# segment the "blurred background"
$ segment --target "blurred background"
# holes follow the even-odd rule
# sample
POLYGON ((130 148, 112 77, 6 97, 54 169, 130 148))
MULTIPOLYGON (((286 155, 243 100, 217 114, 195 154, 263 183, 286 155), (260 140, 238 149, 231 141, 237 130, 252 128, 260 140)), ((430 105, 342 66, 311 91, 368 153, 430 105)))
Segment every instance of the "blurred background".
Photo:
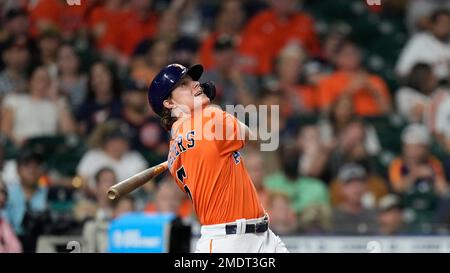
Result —
POLYGON ((245 163, 271 220, 270 227, 283 238, 292 251, 337 251, 378 249, 383 242, 391 242, 390 250, 450 251, 450 190, 450 0, 386 0, 376 1, 354 0, 315 1, 277 0, 80 0, 80 5, 68 5, 65 0, 0 0, 0 252, 68 252, 67 242, 76 242, 83 252, 111 252, 160 247, 159 251, 189 251, 191 240, 197 238, 199 229, 190 201, 177 187, 168 173, 116 202, 108 201, 105 193, 110 186, 144 169, 167 159, 169 137, 148 105, 146 90, 150 81, 164 65, 175 62, 188 66, 201 62, 206 69, 201 81, 214 80, 218 94, 214 102, 222 106, 231 104, 280 105, 280 148, 273 152, 260 152, 258 144, 250 144, 242 151, 245 163), (147 234, 149 223, 160 223, 153 234, 147 234), (362 239, 379 238, 370 247, 362 239))

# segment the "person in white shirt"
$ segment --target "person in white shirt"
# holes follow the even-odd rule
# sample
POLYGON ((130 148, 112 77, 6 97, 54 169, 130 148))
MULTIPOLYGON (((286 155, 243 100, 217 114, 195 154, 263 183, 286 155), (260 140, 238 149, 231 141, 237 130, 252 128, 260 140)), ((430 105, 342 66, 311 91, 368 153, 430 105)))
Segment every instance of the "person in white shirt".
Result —
POLYGON ((408 77, 406 85, 400 87, 395 96, 398 113, 403 116, 404 119, 412 123, 420 123, 424 121, 427 108, 428 108, 432 93, 437 87, 437 80, 433 73, 431 66, 423 63, 417 63, 412 69, 408 77))
POLYGON ((406 15, 406 24, 409 32, 413 34, 424 30, 428 27, 430 14, 437 9, 446 8, 450 9, 450 0, 407 0, 406 15))
POLYGON ((436 76, 440 80, 446 79, 448 75, 450 68, 450 11, 446 9, 441 9, 434 12, 430 17, 430 31, 415 34, 406 45, 402 51, 396 66, 396 71, 399 76, 404 77, 408 75, 415 64, 421 62, 431 65, 436 76))
POLYGON ((46 68, 42 67, 38 67, 33 71, 30 82, 30 90, 29 94, 8 94, 3 102, 1 117, 1 132, 10 139, 18 146, 22 145, 24 141, 30 138, 44 136, 51 136, 60 133, 69 133, 74 132, 75 128, 72 117, 62 99, 51 97, 51 80, 46 68))
MULTIPOLYGON (((99 134, 103 134, 100 138, 100 147, 90 150, 84 154, 77 168, 77 174, 85 180, 88 184, 88 188, 93 189, 95 188, 95 174, 101 169, 105 167, 111 168, 117 176, 117 180, 121 181, 147 168, 147 163, 143 157, 138 152, 129 150, 129 134, 125 127, 121 126, 113 121, 104 124, 106 131, 99 134)), ((100 131, 105 129, 99 128, 100 131)))

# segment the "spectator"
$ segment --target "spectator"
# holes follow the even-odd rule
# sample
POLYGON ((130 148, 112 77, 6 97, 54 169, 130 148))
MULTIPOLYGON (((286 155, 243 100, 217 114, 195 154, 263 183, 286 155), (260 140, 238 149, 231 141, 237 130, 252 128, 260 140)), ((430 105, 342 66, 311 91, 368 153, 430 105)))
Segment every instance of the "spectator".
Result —
POLYGON ((334 208, 332 215, 332 229, 334 234, 339 235, 365 235, 376 234, 378 229, 376 219, 376 215, 375 211, 363 208, 362 198, 367 189, 366 182, 366 171, 360 166, 352 164, 346 164, 339 170, 338 179, 342 185, 343 202, 338 207, 334 208))
POLYGON ((27 88, 27 80, 26 75, 27 71, 27 67, 29 59, 29 52, 27 49, 27 41, 25 37, 19 37, 15 38, 11 38, 3 44, 2 58, 5 65, 5 67, 0 73, 0 103, 4 97, 8 94, 14 93, 18 94, 21 93, 25 93, 27 88))
POLYGON ((20 243, 8 221, 5 215, 4 209, 7 203, 8 194, 6 186, 0 178, 0 253, 18 253, 22 252, 22 248, 20 243))
POLYGON ((58 64, 57 66, 58 49, 61 43, 61 38, 60 34, 57 29, 45 29, 41 34, 38 39, 39 59, 39 64, 47 68, 50 76, 52 80, 57 80, 58 64))
POLYGON ((81 222, 86 220, 109 221, 112 217, 112 205, 111 201, 107 197, 107 192, 109 188, 117 183, 117 178, 115 172, 111 168, 107 167, 103 167, 96 172, 94 177, 95 181, 94 198, 91 200, 88 198, 83 199, 78 202, 74 208, 74 211, 76 219, 81 222))
POLYGON ((422 63, 417 63, 412 69, 410 74, 409 74, 406 86, 401 87, 396 93, 396 102, 399 113, 407 120, 412 123, 420 123, 424 121, 424 116, 428 107, 433 92, 437 86, 437 81, 430 65, 422 63))
POLYGON ((172 60, 177 63, 181 64, 187 67, 191 67, 197 62, 198 58, 197 54, 199 43, 196 39, 188 37, 181 37, 177 39, 173 45, 172 56, 172 60))
POLYGON ((90 8, 90 4, 96 1, 87 1, 81 5, 68 5, 66 0, 39 0, 33 5, 29 4, 31 23, 31 34, 35 37, 39 36, 42 31, 49 28, 55 28, 60 30, 63 38, 66 40, 71 40, 79 36, 84 26, 84 20, 86 12, 90 8))
POLYGON ((180 190, 172 179, 168 178, 163 180, 159 182, 154 202, 148 203, 144 210, 149 213, 173 213, 183 218, 191 216, 193 212, 192 203, 187 197, 187 195, 183 193, 184 189, 180 190))
POLYGON ((145 83, 149 84, 162 67, 168 64, 170 59, 170 54, 172 49, 172 45, 169 40, 163 39, 158 39, 151 41, 146 41, 140 44, 136 50, 137 56, 133 57, 130 66, 130 73, 133 80, 137 81, 141 81, 145 83), (139 51, 143 51, 141 55, 139 51), (141 49, 145 47, 145 50, 141 49))
POLYGON ((436 10, 445 8, 450 9, 450 0, 415 0, 413 1, 408 1, 406 8, 406 24, 410 33, 413 34, 420 32, 427 31, 430 27, 430 15, 436 10))
POLYGON ((277 57, 276 63, 275 76, 268 84, 268 89, 277 90, 282 93, 282 97, 286 103, 282 109, 288 115, 299 114, 311 114, 315 113, 316 107, 316 96, 314 88, 310 85, 301 83, 300 78, 303 72, 303 64, 305 61, 306 55, 303 49, 295 43, 288 44, 282 49, 277 57))
POLYGON ((110 0, 108 1, 104 1, 102 4, 95 6, 89 14, 87 19, 90 32, 94 38, 95 46, 102 54, 106 59, 114 59, 120 56, 117 47, 120 41, 120 28, 126 14, 123 10, 125 9, 125 0, 110 0))
POLYGON ((74 124, 70 113, 62 100, 54 99, 50 97, 51 90, 50 89, 50 78, 47 70, 43 67, 38 67, 33 72, 29 83, 30 89, 30 94, 11 94, 6 97, 3 103, 1 126, 1 131, 14 142, 17 146, 21 146, 25 140, 33 137, 46 136, 51 136, 60 133, 66 134, 74 132, 74 124))
POLYGON ((405 232, 405 228, 403 218, 403 211, 400 198, 397 195, 390 194, 383 197, 380 201, 378 208, 378 219, 379 231, 381 235, 386 236, 395 235, 399 235, 405 232))
POLYGON ((346 126, 342 128, 340 133, 336 136, 336 140, 332 140, 329 144, 334 144, 330 154, 327 169, 331 178, 335 177, 342 165, 349 162, 359 162, 370 165, 369 156, 376 156, 380 150, 380 147, 374 131, 367 130, 365 124, 360 120, 357 119, 349 122, 346 126))
MULTIPOLYGON (((178 39, 180 35, 180 21, 182 14, 182 7, 186 1, 183 0, 179 1, 172 1, 169 7, 161 13, 161 15, 158 21, 157 29, 155 35, 152 37, 156 38, 168 40, 173 41, 178 39)), ((187 0, 190 2, 192 1, 187 0)))
POLYGON ((345 141, 348 133, 353 131, 355 136, 359 136, 357 140, 363 143, 364 147, 370 155, 377 155, 381 149, 380 142, 375 128, 371 125, 367 124, 355 117, 355 110, 350 97, 346 96, 341 96, 332 104, 327 117, 319 121, 319 128, 321 136, 325 145, 329 147, 334 147, 339 144, 340 141, 345 141))
POLYGON ((287 194, 291 199, 294 210, 299 213, 306 208, 312 205, 319 204, 329 204, 328 190, 321 180, 308 177, 303 177, 299 176, 299 152, 296 146, 291 147, 287 145, 281 147, 279 150, 279 154, 283 170, 275 173, 267 177, 264 182, 266 188, 270 191, 274 191, 287 194))
POLYGON ((317 204, 304 209, 298 216, 299 228, 299 232, 303 235, 319 235, 328 234, 330 230, 331 226, 331 209, 329 205, 321 204, 317 204))
POLYGON ((297 143, 301 152, 300 158, 299 171, 302 176, 311 177, 321 178, 323 177, 330 150, 321 140, 320 134, 317 126, 313 125, 308 125, 303 127, 298 135, 297 139, 297 143))
POLYGON ((345 29, 346 28, 339 24, 335 24, 330 26, 330 28, 327 32, 322 40, 322 51, 321 55, 311 59, 304 65, 304 72, 307 83, 312 85, 317 86, 319 82, 333 72, 335 64, 335 54, 338 47, 339 47, 349 34, 349 31, 345 29))
POLYGON ((9 38, 13 37, 24 36, 28 36, 29 20, 27 11, 23 8, 19 7, 14 7, 7 10, 4 18, 4 22, 3 27, 4 35, 9 38))
POLYGON ((125 59, 125 63, 127 63, 126 59, 131 55, 139 43, 143 41, 146 38, 151 38, 155 35, 157 23, 157 16, 151 9, 153 0, 132 0, 130 4, 130 10, 124 12, 126 13, 121 23, 118 48, 125 59))
POLYGON ((314 20, 303 12, 296 9, 294 0, 269 0, 270 8, 262 11, 255 15, 247 24, 242 35, 242 40, 239 50, 246 62, 246 71, 254 73, 258 75, 265 75, 270 74, 273 61, 282 48, 287 44, 294 41, 298 43, 307 51, 308 55, 318 55, 320 52, 319 42, 314 29, 314 20))
MULTIPOLYGON (((364 208, 371 209, 375 209, 379 205, 382 200, 389 192, 388 185, 383 176, 373 171, 373 168, 369 168, 360 163, 353 163, 346 163, 349 164, 354 164, 359 167, 364 168, 367 174, 366 177, 366 190, 362 197, 361 201, 364 208)), ((331 201, 333 207, 339 207, 344 201, 343 186, 339 179, 334 179, 336 180, 331 181, 329 191, 330 191, 331 201)))
POLYGON ((127 195, 113 202, 113 211, 112 213, 113 219, 120 217, 125 214, 131 212, 136 211, 135 205, 135 200, 133 196, 127 195))
POLYGON ((69 44, 63 44, 58 51, 58 58, 57 62, 58 66, 58 77, 59 93, 63 95, 63 97, 67 98, 69 102, 71 107, 72 113, 76 113, 76 112, 84 100, 87 92, 87 79, 84 75, 80 73, 80 60, 75 48, 69 44))
POLYGON ((337 70, 329 76, 320 81, 318 87, 318 104, 321 111, 325 113, 329 111, 332 104, 341 96, 346 96, 350 97, 356 114, 362 116, 372 116, 388 114, 391 110, 391 104, 389 91, 383 79, 376 75, 367 73, 362 65, 362 58, 360 50, 354 43, 349 40, 345 40, 337 47, 336 52, 335 62, 337 70))
MULTIPOLYGON (((90 215, 91 219, 85 222, 82 233, 86 243, 84 247, 85 251, 89 253, 103 253, 107 251, 108 235, 108 230, 110 222, 124 214, 135 210, 133 197, 129 195, 123 197, 117 200, 111 201, 107 199, 105 193, 109 187, 117 182, 114 172, 108 168, 102 168, 97 174, 97 186, 96 197, 98 204, 92 203, 80 203, 78 209, 77 207, 79 213, 83 213, 87 210, 93 212, 97 211, 95 219, 92 214, 90 215)), ((88 216, 79 214, 79 216, 88 216)))
POLYGON ((205 17, 206 14, 202 11, 202 6, 209 4, 196 0, 181 0, 179 1, 171 1, 169 7, 165 9, 158 23, 158 36, 175 40, 181 36, 197 39, 201 38, 206 30, 208 22, 205 17))
POLYGON ((110 119, 117 119, 121 118, 122 105, 120 99, 121 91, 117 77, 113 70, 105 62, 96 62, 91 67, 88 79, 88 91, 86 99, 79 108, 76 116, 80 126, 79 129, 82 135, 86 135, 92 132, 96 125, 100 124, 110 119))
POLYGON ((93 133, 91 137, 91 144, 93 148, 85 153, 81 159, 77 168, 77 174, 88 182, 88 187, 93 188, 95 184, 95 175, 102 167, 108 167, 113 169, 119 182, 141 171, 147 167, 147 164, 143 157, 138 153, 129 149, 129 132, 126 127, 115 121, 110 121, 97 128, 93 133))
POLYGON ((421 187, 422 191, 426 188, 441 196, 445 195, 448 191, 447 181, 445 180, 443 166, 439 160, 430 154, 429 147, 431 141, 431 137, 427 129, 423 125, 413 124, 405 128, 402 134, 403 151, 401 156, 393 160, 389 167, 389 176, 392 188, 396 192, 400 194, 406 193, 414 188, 421 187))
POLYGON ((47 188, 39 183, 44 174, 41 157, 34 153, 25 150, 18 160, 17 166, 20 181, 13 181, 8 184, 8 202, 6 206, 7 217, 19 238, 22 244, 24 252, 34 252, 38 236, 42 234, 49 226, 48 218, 46 214, 47 208, 47 188))
POLYGON ((202 64, 206 70, 214 68, 215 64, 214 51, 215 45, 219 37, 223 37, 227 36, 232 38, 234 40, 238 41, 240 37, 244 22, 246 16, 243 7, 242 1, 236 0, 229 0, 225 1, 221 1, 219 10, 214 27, 214 31, 205 38, 202 43, 199 54, 200 54, 200 59, 202 64))
POLYGON ((450 34, 450 11, 445 9, 440 9, 432 13, 430 20, 431 25, 430 30, 423 33, 417 33, 411 38, 403 49, 398 60, 396 67, 396 71, 400 77, 404 77, 408 75, 415 64, 420 62, 429 64, 433 69, 433 71, 438 80, 443 80, 447 78, 449 74, 450 60, 450 44, 449 40, 450 34))
POLYGON ((218 38, 214 46, 214 52, 215 68, 205 72, 203 76, 203 80, 208 81, 214 81, 216 86, 218 99, 216 100, 221 102, 221 106, 241 104, 246 105, 254 103, 254 99, 257 91, 257 86, 256 79, 249 75, 243 74, 239 67, 237 60, 236 42, 233 38, 226 36, 218 37, 218 38))
POLYGON ((275 232, 280 235, 288 235, 296 233, 298 230, 298 226, 297 217, 295 211, 292 207, 289 196, 283 193, 272 193, 269 198, 269 203, 268 212, 270 219, 269 224, 271 229, 275 232))
POLYGON ((429 119, 427 124, 430 126, 437 140, 442 146, 447 146, 445 138, 450 135, 449 125, 450 117, 450 73, 449 75, 449 84, 446 86, 442 86, 436 90, 432 98, 430 103, 428 115, 429 119))
POLYGON ((147 85, 142 82, 130 80, 125 91, 123 98, 123 109, 122 113, 123 119, 130 127, 130 140, 131 148, 139 151, 144 154, 150 153, 158 158, 166 157, 167 141, 167 136, 158 119, 149 111, 147 99, 147 85))
POLYGON ((259 199, 264 208, 269 206, 269 192, 264 185, 264 178, 266 175, 266 170, 264 167, 263 153, 262 153, 256 149, 248 149, 245 153, 245 165, 252 181, 257 191, 259 199))
POLYGON ((425 126, 417 124, 412 124, 404 129, 402 136, 403 149, 402 156, 391 162, 389 169, 389 173, 392 187, 395 191, 403 196, 405 212, 408 217, 406 221, 410 230, 417 233, 429 233, 433 231, 432 222, 436 210, 440 200, 448 194, 448 185, 445 176, 442 164, 439 159, 430 154, 429 147, 431 142, 431 138, 425 126))

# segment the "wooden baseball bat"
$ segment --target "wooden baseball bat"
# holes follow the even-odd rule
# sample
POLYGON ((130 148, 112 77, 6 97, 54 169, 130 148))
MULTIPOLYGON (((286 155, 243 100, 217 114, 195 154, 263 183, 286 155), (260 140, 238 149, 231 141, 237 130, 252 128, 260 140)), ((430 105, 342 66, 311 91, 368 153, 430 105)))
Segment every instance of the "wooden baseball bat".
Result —
POLYGON ((166 161, 150 168, 144 170, 136 174, 129 178, 128 178, 109 188, 107 195, 110 200, 114 200, 119 198, 129 193, 148 182, 155 177, 163 172, 168 169, 168 162, 166 161))

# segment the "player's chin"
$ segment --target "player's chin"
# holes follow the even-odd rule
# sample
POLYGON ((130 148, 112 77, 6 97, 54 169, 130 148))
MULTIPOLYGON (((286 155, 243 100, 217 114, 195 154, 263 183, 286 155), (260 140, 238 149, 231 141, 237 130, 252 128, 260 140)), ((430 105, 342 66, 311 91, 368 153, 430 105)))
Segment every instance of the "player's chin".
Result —
POLYGON ((209 99, 206 95, 202 94, 203 95, 197 96, 194 98, 194 102, 193 107, 195 109, 200 109, 205 107, 210 104, 210 100, 209 99))
POLYGON ((204 94, 202 94, 196 97, 195 98, 195 104, 198 104, 202 106, 208 105, 210 103, 210 99, 204 94))

